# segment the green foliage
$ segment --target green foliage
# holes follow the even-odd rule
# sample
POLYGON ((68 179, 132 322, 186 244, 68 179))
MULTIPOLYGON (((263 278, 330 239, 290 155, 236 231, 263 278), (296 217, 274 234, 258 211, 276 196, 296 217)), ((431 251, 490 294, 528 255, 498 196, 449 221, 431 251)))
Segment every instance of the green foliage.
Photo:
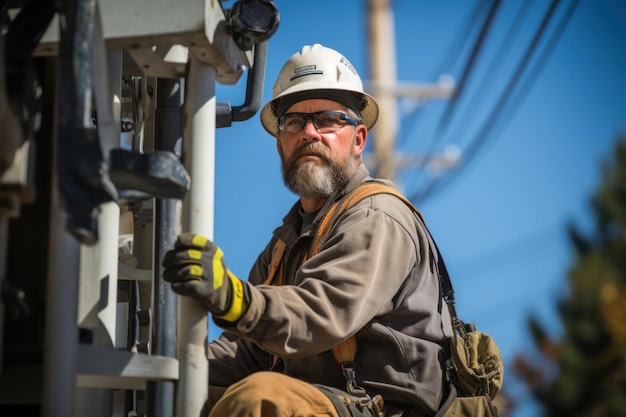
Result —
POLYGON ((561 340, 551 340, 542 326, 535 318, 529 318, 529 329, 536 347, 535 355, 518 355, 514 364, 514 371, 526 384, 543 407, 545 416, 556 417, 626 417, 626 136, 617 140, 612 158, 602 166, 602 181, 591 200, 595 221, 594 229, 587 237, 574 226, 570 226, 569 234, 577 255, 568 273, 568 294, 559 300, 558 309, 564 332, 561 340))

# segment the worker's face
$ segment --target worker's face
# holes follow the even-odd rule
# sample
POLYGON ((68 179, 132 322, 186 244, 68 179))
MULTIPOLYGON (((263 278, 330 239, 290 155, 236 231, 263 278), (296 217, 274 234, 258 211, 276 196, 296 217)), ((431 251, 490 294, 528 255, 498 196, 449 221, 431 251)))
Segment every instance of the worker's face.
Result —
MULTIPOLYGON (((279 131, 277 139, 277 147, 282 163, 283 178, 287 187, 296 194, 307 197, 325 197, 343 188, 354 175, 360 162, 360 158, 365 145, 367 134, 367 128, 362 124, 355 126, 348 124, 333 132, 327 133, 319 133, 309 118, 301 131, 297 133, 279 131)), ((311 99, 295 103, 285 113, 311 113, 330 110, 343 112, 348 114, 348 109, 339 103, 330 100, 320 99, 311 99)))

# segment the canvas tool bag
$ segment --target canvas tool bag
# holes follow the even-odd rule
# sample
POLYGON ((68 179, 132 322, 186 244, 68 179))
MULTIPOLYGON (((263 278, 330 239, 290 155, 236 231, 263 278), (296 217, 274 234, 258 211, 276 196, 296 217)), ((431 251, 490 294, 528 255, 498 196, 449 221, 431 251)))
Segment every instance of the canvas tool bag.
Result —
MULTIPOLYGON (((362 184, 355 190, 329 208, 317 227, 306 259, 315 255, 331 233, 334 222, 349 208, 364 198, 380 193, 391 194, 402 200, 414 213, 427 234, 431 253, 435 259, 444 301, 448 309, 453 333, 449 339, 449 346, 443 346, 447 356, 445 373, 449 382, 448 386, 449 392, 435 417, 498 417, 497 410, 492 402, 502 386, 504 369, 502 355, 496 343, 488 334, 478 331, 475 325, 461 321, 456 313, 454 292, 448 271, 442 256, 420 213, 411 202, 394 188, 380 182, 370 181, 362 184)), ((339 410, 341 416, 382 416, 382 398, 371 399, 356 383, 356 370, 354 366, 354 359, 356 351, 356 339, 352 337, 341 344, 333 348, 333 353, 347 381, 347 400, 345 392, 329 387, 318 387, 329 396, 338 407, 337 400, 351 406, 341 408, 349 410, 349 414, 339 410)), ((274 247, 266 284, 282 285, 282 266, 285 247, 284 242, 278 241, 274 247)))

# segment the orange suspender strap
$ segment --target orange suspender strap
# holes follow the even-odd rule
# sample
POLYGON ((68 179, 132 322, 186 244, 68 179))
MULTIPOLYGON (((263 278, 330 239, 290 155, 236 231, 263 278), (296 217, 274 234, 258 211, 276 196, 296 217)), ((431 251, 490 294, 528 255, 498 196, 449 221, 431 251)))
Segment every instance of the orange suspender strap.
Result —
POLYGON ((356 340, 353 336, 348 339, 332 348, 332 352, 337 362, 340 363, 354 361, 356 353, 356 340))
MULTIPOLYGON (((272 248, 270 263, 268 267, 268 275, 262 285, 275 285, 279 286, 283 284, 283 273, 284 255, 286 248, 286 244, 282 240, 278 239, 277 240, 272 248)), ((271 370, 279 363, 280 359, 277 355, 271 355, 271 370)))
POLYGON ((268 267, 268 274, 263 284, 266 285, 282 285, 283 277, 283 268, 282 268, 284 257, 284 253, 286 249, 286 244, 282 240, 278 239, 275 243, 272 249, 271 258, 270 263, 268 267), (275 277, 278 276, 278 279, 274 282, 275 277))
POLYGON ((358 386, 356 379, 355 359, 357 346, 355 336, 352 336, 331 349, 336 361, 339 365, 341 367, 342 373, 346 379, 347 383, 346 387, 348 392, 353 394, 364 393, 364 390, 358 386))

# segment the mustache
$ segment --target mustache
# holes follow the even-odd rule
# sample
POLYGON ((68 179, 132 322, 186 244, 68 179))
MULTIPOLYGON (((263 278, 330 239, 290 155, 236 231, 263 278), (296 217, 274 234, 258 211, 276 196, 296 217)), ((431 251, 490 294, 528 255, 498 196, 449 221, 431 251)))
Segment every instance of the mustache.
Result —
POLYGON ((319 157, 328 162, 332 159, 329 151, 324 145, 319 142, 313 142, 305 144, 294 150, 292 154, 289 162, 293 163, 299 158, 306 155, 314 155, 319 157))

